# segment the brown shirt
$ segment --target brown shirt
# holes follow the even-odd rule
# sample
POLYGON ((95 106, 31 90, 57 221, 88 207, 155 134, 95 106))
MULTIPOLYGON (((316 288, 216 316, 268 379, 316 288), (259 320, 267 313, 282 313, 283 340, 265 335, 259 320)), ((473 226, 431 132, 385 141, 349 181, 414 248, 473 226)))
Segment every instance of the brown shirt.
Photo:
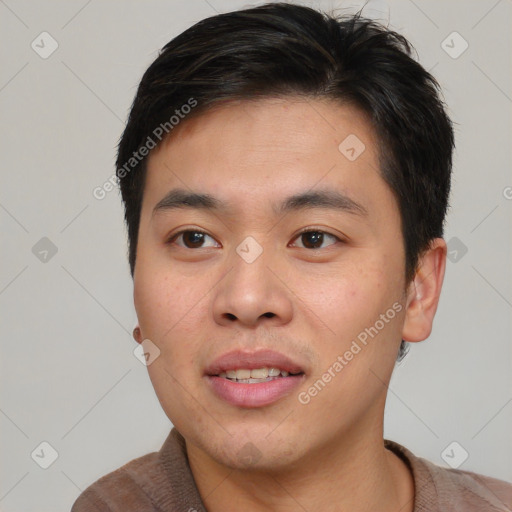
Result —
MULTIPOLYGON (((160 451, 147 454, 131 461, 93 483, 79 496, 70 512, 206 512, 198 491, 189 465, 183 436, 173 427, 160 451)), ((414 512, 512 512, 512 484, 506 482, 467 471, 443 468, 432 463, 425 459, 417 457, 404 447, 392 441, 384 440, 385 446, 403 459, 412 472, 415 488, 414 512)))

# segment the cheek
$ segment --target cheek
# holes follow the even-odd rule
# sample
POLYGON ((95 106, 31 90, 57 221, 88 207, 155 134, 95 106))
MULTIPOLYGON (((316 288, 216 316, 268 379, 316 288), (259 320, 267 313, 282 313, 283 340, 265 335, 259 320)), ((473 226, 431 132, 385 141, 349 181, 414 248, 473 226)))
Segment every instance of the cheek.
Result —
POLYGON ((159 364, 152 364, 148 369, 150 373, 158 371, 160 367, 165 365, 165 369, 177 376, 184 376, 187 372, 194 371, 201 340, 201 331, 197 329, 204 321, 205 310, 208 306, 201 283, 197 281, 191 285, 191 280, 174 273, 153 272, 149 269, 139 274, 134 282, 134 303, 143 337, 151 340, 160 350, 159 364))
POLYGON ((168 320, 167 316, 172 310, 169 306, 169 293, 168 282, 166 278, 160 279, 149 272, 139 272, 134 280, 134 304, 141 329, 144 336, 148 337, 152 336, 156 338, 162 336, 162 329, 168 320))
POLYGON ((400 293, 393 273, 383 259, 369 254, 367 258, 361 257, 353 260, 329 275, 319 280, 319 276, 310 277, 300 290, 299 296, 304 305, 303 314, 312 319, 317 326, 316 333, 319 343, 317 349, 321 355, 323 371, 331 366, 338 356, 352 350, 358 355, 348 354, 350 362, 343 373, 349 382, 367 379, 368 367, 379 366, 395 359, 394 351, 399 339, 401 316, 397 310, 400 293))
POLYGON ((200 415, 196 410, 195 402, 190 400, 189 392, 195 394, 195 381, 190 377, 198 371, 197 358, 199 339, 197 328, 193 330, 193 324, 197 322, 197 315, 201 314, 195 293, 188 281, 186 287, 179 277, 159 274, 148 270, 139 274, 134 282, 134 302, 143 336, 151 340, 160 350, 159 356, 146 368, 161 406, 173 424, 180 425, 184 411, 198 424, 202 421, 200 415), (195 338, 191 333, 196 332, 195 338))
POLYGON ((358 262, 354 260, 331 270, 329 273, 315 274, 310 271, 301 273, 293 288, 299 299, 297 305, 303 304, 304 316, 311 318, 316 318, 315 323, 321 321, 335 339, 339 341, 355 334, 371 322, 373 323, 383 307, 387 308, 387 302, 392 294, 383 272, 368 262, 358 262))
POLYGON ((134 281, 134 304, 143 334, 149 337, 150 333, 156 339, 164 340, 172 336, 173 332, 184 328, 194 315, 194 306, 198 304, 197 294, 200 292, 190 285, 190 280, 186 280, 170 272, 159 272, 147 267, 144 271, 139 273, 134 281))

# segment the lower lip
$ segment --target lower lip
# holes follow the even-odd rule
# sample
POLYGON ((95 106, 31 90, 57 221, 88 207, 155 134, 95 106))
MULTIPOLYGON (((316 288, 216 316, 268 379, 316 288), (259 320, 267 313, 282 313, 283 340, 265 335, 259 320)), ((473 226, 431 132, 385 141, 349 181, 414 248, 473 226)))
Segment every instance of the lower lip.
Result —
POLYGON ((304 374, 301 375, 282 377, 270 381, 258 383, 239 383, 217 376, 206 376, 207 379, 215 394, 222 399, 231 404, 240 407, 250 408, 261 407, 272 404, 288 394, 302 382, 304 374))

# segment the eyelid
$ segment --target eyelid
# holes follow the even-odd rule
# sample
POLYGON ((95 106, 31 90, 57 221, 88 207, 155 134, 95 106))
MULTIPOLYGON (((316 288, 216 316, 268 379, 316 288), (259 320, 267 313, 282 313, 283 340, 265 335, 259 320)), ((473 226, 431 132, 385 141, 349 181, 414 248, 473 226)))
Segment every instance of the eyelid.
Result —
MULTIPOLYGON (((334 234, 329 231, 326 231, 325 228, 317 227, 312 226, 314 227, 309 226, 309 227, 304 228, 300 231, 293 237, 292 241, 294 241, 302 235, 302 234, 312 232, 318 232, 329 236, 334 238, 338 242, 344 243, 345 239, 344 238, 334 234)), ((313 250, 317 251, 320 249, 314 249, 313 250)), ((336 244, 331 244, 334 245, 336 244)))
MULTIPOLYGON (((183 234, 187 232, 199 233, 208 236, 214 240, 215 240, 214 237, 205 231, 198 228, 188 227, 183 229, 182 229, 172 234, 167 237, 165 243, 169 244, 173 243, 176 238, 183 234)), ((185 249, 189 249, 190 248, 184 247, 185 249)))
POLYGON ((320 232, 336 238, 340 240, 342 240, 343 239, 339 236, 334 234, 329 231, 326 231, 326 228, 313 226, 309 226, 309 227, 304 228, 297 233, 294 238, 296 238, 302 234, 304 233, 313 232, 320 232))

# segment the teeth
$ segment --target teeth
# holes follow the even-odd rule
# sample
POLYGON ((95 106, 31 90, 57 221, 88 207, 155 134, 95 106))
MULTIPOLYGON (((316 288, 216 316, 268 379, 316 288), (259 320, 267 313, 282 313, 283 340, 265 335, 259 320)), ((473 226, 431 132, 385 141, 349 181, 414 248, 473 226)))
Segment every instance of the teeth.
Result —
POLYGON ((250 372, 250 377, 254 379, 263 379, 268 377, 269 376, 269 372, 267 368, 263 368, 259 369, 252 369, 250 372))
POLYGON ((228 370, 219 374, 219 377, 231 379, 231 380, 256 382, 260 380, 270 380, 270 378, 280 377, 278 376, 287 377, 289 372, 272 367, 270 368, 264 367, 257 369, 244 369, 228 370))
POLYGON ((251 377, 251 370, 247 369, 237 369, 236 372, 236 378, 237 380, 248 379, 251 377))

